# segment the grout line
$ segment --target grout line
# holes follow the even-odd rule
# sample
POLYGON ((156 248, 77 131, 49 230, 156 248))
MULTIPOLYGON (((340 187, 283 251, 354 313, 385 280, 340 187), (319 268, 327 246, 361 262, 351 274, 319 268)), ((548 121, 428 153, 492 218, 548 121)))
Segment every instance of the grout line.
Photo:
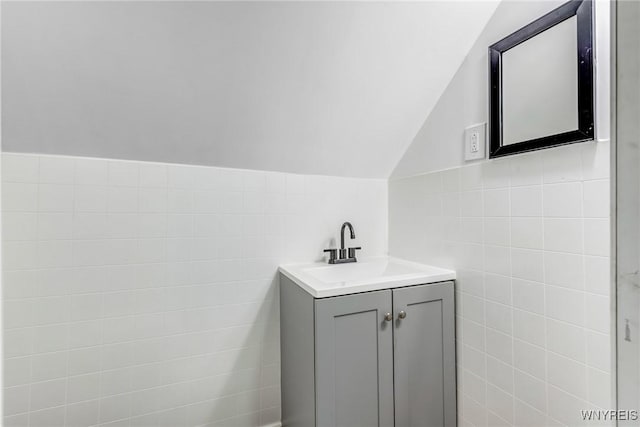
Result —
MULTIPOLYGON (((511 215, 508 216, 508 228, 510 249, 509 252, 509 266, 510 280, 509 278, 511 292, 510 299, 510 308, 509 313, 511 334, 510 332, 511 350, 512 382, 512 389, 511 393, 512 397, 512 421, 515 425, 516 412, 515 399, 516 390, 515 377, 515 338, 513 310, 514 305, 513 302, 514 298, 513 285, 513 259, 512 255, 513 249, 511 245, 511 230, 512 226, 511 215)), ((511 212, 512 200, 511 191, 508 191, 507 196, 508 200, 509 212, 511 212)), ((509 175, 509 185, 511 188, 511 178, 509 175)))
MULTIPOLYGON (((488 368, 487 336, 487 326, 486 328, 487 320, 486 305, 484 301, 486 301, 486 285, 483 274, 483 315, 484 325, 482 325, 483 337, 483 344, 484 348, 483 351, 485 379, 484 383, 485 391, 485 404, 482 405, 485 409, 484 413, 485 417, 484 424, 488 424, 489 418, 489 413, 487 401, 489 393, 488 368)), ((484 181, 481 176, 479 185, 481 190, 481 211, 482 221, 481 225, 482 229, 482 258, 481 262, 482 270, 486 271, 487 244, 484 244, 486 231, 484 225, 484 213, 486 208, 485 203, 485 197, 484 181)))
MULTIPOLYGON (((64 425, 67 426, 68 424, 68 412, 69 380, 69 376, 70 354, 68 351, 66 355, 65 382, 65 396, 64 400, 65 404, 64 415, 64 425)), ((74 209, 72 215, 72 224, 75 224, 77 219, 77 215, 75 211, 75 207, 77 202, 77 188, 75 185, 73 188, 73 203, 74 209)), ((74 169, 73 171, 74 179, 74 183, 75 181, 77 173, 77 163, 78 162, 74 161, 74 169)), ((68 328, 66 332, 67 346, 69 343, 69 333, 68 328)), ((72 249, 72 260, 74 255, 73 250, 72 249)))
MULTIPOLYGON (((208 402, 214 402, 225 399, 241 397, 249 393, 259 392, 272 387, 261 387, 257 388, 253 388, 234 393, 226 394, 213 399, 206 399, 172 407, 149 412, 145 412, 140 414, 135 415, 135 418, 156 414, 159 414, 177 409, 184 408, 195 405, 208 402)), ((42 408, 35 411, 29 411, 21 412, 6 416, 5 418, 24 415, 34 412, 46 411, 63 408, 70 405, 58 405, 54 406, 42 408)), ((106 396, 108 398, 119 396, 131 395, 140 391, 144 391, 162 388, 166 386, 158 387, 135 391, 106 396)), ((93 402, 100 402, 104 397, 99 397, 71 403, 71 405, 93 402)), ((269 406, 271 407, 262 408, 258 411, 253 411, 237 415, 230 418, 235 418, 235 417, 271 409, 279 408, 281 405, 269 406)), ((116 422, 131 418, 130 416, 121 418, 103 423, 98 420, 97 425, 116 422)))
MULTIPOLYGON (((41 157, 36 157, 37 161, 37 179, 35 199, 36 207, 36 211, 40 211, 40 187, 41 165, 41 157)), ((29 384, 29 393, 28 406, 29 410, 28 419, 29 425, 31 425, 32 403, 32 386, 33 385, 29 384)), ((40 220, 38 215, 36 215, 36 237, 39 233, 39 222, 40 220)), ((30 364, 30 379, 33 378, 33 359, 31 359, 30 364)), ((30 338, 32 342, 31 348, 34 349, 35 345, 34 339, 36 339, 32 333, 30 338)), ((38 252, 36 246, 36 257, 38 257, 38 252)))
MULTIPOLYGON (((114 372, 135 367, 137 368, 162 364, 170 362, 183 361, 190 359, 195 359, 207 356, 213 356, 237 352, 245 350, 260 348, 263 344, 269 344, 273 340, 257 339, 258 343, 253 345, 234 347, 211 352, 192 354, 174 357, 166 359, 106 369, 101 367, 99 370, 89 371, 84 373, 69 375, 37 381, 31 381, 27 383, 13 385, 6 388, 28 385, 26 384, 39 384, 62 379, 63 378, 73 378, 86 376, 104 372, 114 372)), ((50 355, 70 352, 75 350, 61 350, 59 351, 9 358, 7 359, 19 359, 32 358, 33 356, 50 355)), ((78 350, 94 349, 98 349, 102 347, 111 347, 112 345, 97 345, 95 346, 82 348, 78 350)), ((219 373, 212 375, 201 377, 202 378, 207 378, 234 372, 232 368, 232 370, 219 373)), ((113 345, 127 344, 142 341, 154 341, 157 339, 151 339, 147 340, 137 340, 115 344, 113 345)), ((272 363, 265 366, 275 365, 272 363)), ((241 371, 246 369, 238 369, 241 371)))
MULTIPOLYGON (((548 351, 548 331, 546 318, 548 314, 547 299, 547 290, 546 286, 542 286, 543 301, 542 299, 543 307, 543 315, 545 319, 543 323, 544 337, 544 348, 545 352, 544 367, 545 399, 545 409, 544 413, 547 418, 549 417, 550 405, 549 380, 548 351)), ((542 230, 542 247, 546 249, 547 243, 545 237, 546 228, 545 225, 545 218, 544 214, 545 210, 544 195, 544 186, 543 189, 543 194, 541 200, 541 211, 543 214, 543 218, 541 222, 542 230)), ((545 284, 548 283, 547 276, 546 256, 542 256, 542 279, 545 284)), ((543 159, 539 158, 540 168, 543 169, 542 160, 543 159)))

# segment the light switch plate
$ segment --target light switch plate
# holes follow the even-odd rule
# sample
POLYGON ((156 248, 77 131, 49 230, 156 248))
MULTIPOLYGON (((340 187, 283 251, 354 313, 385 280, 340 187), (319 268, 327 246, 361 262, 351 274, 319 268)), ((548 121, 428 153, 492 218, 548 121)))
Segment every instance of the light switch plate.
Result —
POLYGON ((465 129, 465 136, 464 140, 465 148, 465 160, 472 160, 483 159, 485 158, 486 144, 486 123, 476 124, 465 129))

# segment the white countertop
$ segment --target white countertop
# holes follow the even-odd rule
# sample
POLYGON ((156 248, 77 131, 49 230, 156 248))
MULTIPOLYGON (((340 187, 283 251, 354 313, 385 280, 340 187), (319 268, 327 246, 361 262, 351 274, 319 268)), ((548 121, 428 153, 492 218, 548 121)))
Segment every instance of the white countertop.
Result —
POLYGON ((455 271, 413 262, 391 257, 376 257, 364 258, 356 263, 338 264, 333 265, 319 262, 313 263, 280 265, 279 271, 316 298, 330 297, 356 293, 452 280, 456 278, 455 271))

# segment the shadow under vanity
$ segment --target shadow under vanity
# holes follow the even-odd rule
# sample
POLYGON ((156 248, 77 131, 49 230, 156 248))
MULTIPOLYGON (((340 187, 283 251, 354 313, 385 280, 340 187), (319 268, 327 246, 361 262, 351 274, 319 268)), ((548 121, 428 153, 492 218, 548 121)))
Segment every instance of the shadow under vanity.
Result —
POLYGON ((454 272, 388 257, 379 257, 352 264, 328 265, 320 263, 280 267, 282 422, 283 427, 337 426, 360 427, 383 426, 456 426, 454 272))

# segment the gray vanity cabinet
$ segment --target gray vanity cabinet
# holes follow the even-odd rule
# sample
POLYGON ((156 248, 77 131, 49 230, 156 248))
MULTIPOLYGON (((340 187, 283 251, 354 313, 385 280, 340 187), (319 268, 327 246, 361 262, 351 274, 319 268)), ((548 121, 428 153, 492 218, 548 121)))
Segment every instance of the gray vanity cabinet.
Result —
POLYGON ((453 284, 449 283, 408 287, 393 289, 393 304, 396 315, 394 334, 394 382, 395 404, 395 427, 456 426, 455 344, 454 301, 453 284), (398 313, 407 313, 405 319, 398 319, 398 313))
POLYGON ((392 312, 391 290, 378 291, 316 300, 315 308, 316 332, 315 338, 317 426, 350 426, 354 427, 377 426, 392 426, 394 417, 393 388, 393 346, 392 325, 384 320, 385 314, 392 312))
POLYGON ((453 281, 316 299, 285 276, 281 274, 281 288, 282 426, 287 427, 453 427, 456 423, 455 348, 453 281))

